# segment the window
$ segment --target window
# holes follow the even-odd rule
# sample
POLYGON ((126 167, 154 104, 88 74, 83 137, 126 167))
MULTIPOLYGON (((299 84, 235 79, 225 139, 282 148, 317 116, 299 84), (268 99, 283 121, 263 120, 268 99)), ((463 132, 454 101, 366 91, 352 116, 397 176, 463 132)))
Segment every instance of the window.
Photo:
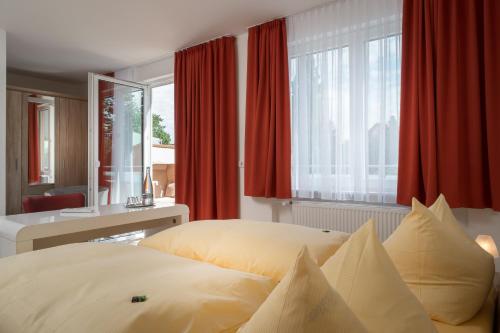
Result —
POLYGON ((174 145, 174 83, 169 83, 171 84, 162 85, 152 88, 152 102, 151 107, 152 115, 153 137, 152 144, 170 145, 174 145))
POLYGON ((376 1, 384 9, 372 7, 374 2, 366 1, 337 2, 288 18, 292 124, 292 189, 295 197, 323 200, 342 200, 387 203, 394 203, 396 191, 399 131, 399 114, 401 43, 401 14, 394 1, 376 1), (342 16, 338 13, 350 13, 342 16))
POLYGON ((174 136, 174 84, 170 83, 152 88, 151 115, 152 113, 152 144, 151 153, 153 170, 152 170, 155 198, 158 200, 172 201, 175 196, 175 159, 174 136))

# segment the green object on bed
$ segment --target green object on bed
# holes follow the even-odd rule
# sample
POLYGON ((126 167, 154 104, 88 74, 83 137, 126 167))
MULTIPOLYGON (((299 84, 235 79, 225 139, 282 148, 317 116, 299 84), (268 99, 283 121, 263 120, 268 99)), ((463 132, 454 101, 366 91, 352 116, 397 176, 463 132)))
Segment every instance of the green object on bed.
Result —
POLYGON ((132 303, 145 302, 147 300, 147 296, 146 295, 143 295, 139 296, 133 296, 131 300, 132 303))

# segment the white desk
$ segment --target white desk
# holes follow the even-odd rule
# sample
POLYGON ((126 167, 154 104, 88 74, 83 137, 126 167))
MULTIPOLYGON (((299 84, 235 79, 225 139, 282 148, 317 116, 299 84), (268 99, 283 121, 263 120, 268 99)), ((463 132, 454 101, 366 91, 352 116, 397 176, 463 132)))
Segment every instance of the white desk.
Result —
POLYGON ((82 242, 98 238, 129 232, 149 229, 156 232, 174 225, 188 222, 189 216, 189 210, 187 206, 178 204, 157 202, 154 207, 130 209, 125 208, 123 204, 118 204, 99 207, 99 212, 93 215, 77 216, 63 216, 58 210, 54 211, 4 216, 0 216, 0 257, 71 243, 82 242))

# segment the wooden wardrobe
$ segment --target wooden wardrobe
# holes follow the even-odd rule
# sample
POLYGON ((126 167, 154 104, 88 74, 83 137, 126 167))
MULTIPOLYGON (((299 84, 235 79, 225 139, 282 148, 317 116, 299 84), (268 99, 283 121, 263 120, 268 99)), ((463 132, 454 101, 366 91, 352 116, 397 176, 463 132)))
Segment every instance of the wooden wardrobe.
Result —
POLYGON ((27 195, 42 195, 47 191, 54 188, 77 185, 86 185, 88 180, 87 173, 88 164, 87 147, 87 124, 88 120, 87 99, 55 93, 8 86, 6 99, 7 113, 7 144, 6 159, 7 177, 7 215, 22 213, 22 198, 27 195), (54 97, 55 113, 55 122, 54 126, 55 138, 55 178, 52 184, 28 184, 28 106, 27 97, 34 94, 54 97))

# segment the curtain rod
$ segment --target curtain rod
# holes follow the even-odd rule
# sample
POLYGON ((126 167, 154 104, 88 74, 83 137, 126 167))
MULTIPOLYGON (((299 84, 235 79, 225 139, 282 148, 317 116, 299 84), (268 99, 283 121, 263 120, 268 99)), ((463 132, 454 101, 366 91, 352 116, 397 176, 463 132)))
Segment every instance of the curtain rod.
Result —
MULTIPOLYGON (((247 27, 246 29, 248 32, 248 29, 261 25, 266 23, 271 22, 275 20, 285 18, 285 20, 288 16, 283 16, 281 17, 277 17, 267 20, 261 22, 247 27)), ((289 17, 290 16, 292 15, 289 15, 289 17)), ((295 14, 291 14, 293 15, 295 14)))
MULTIPOLYGON (((176 50, 174 53, 180 51, 199 45, 215 40, 220 38, 227 37, 237 37, 233 34, 223 34, 225 35, 220 35, 201 42, 194 42, 186 46, 176 50)), ((263 22, 252 25, 245 28, 246 32, 251 28, 265 23, 270 22, 279 18, 274 18, 272 19, 263 21, 263 22)))
POLYGON ((207 43, 214 40, 225 37, 237 37, 232 34, 223 34, 225 35, 220 35, 216 37, 211 38, 207 40, 205 40, 201 42, 194 42, 173 52, 174 53, 180 51, 185 50, 192 47, 206 43, 207 43))
POLYGON ((306 9, 305 10, 301 10, 284 16, 276 17, 261 22, 247 27, 246 29, 248 30, 250 28, 260 25, 279 19, 284 18, 286 19, 292 16, 299 14, 304 13, 308 11, 327 6, 339 1, 340 0, 333 0, 329 1, 325 1, 325 2, 306 9))
MULTIPOLYGON (((319 8, 325 6, 327 6, 333 3, 338 2, 338 0, 334 0, 332 1, 328 1, 326 2, 307 9, 292 13, 285 16, 276 17, 262 21, 259 23, 251 25, 246 27, 246 32, 251 28, 270 22, 278 19, 285 18, 285 19, 291 16, 295 15, 319 8)), ((201 42, 194 42, 171 53, 173 54, 178 51, 180 51, 205 43, 224 37, 230 37, 232 36, 237 37, 233 34, 223 34, 225 35, 220 35, 201 42)))

